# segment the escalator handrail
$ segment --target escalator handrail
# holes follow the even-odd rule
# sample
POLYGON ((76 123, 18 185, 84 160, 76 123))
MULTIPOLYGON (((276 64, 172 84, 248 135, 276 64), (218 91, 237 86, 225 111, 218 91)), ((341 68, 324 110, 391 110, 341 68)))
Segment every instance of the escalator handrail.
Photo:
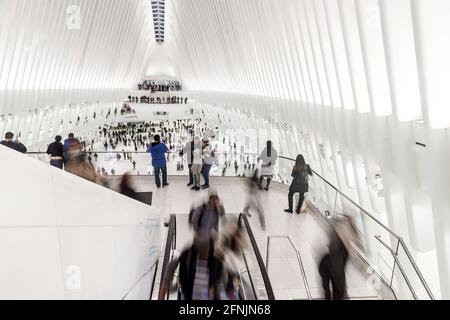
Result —
MULTIPOLYGON (((239 271, 239 277, 240 287, 242 291, 243 299, 241 300, 247 300, 247 297, 244 285, 244 283, 241 272, 239 271)), ((236 270, 239 270, 239 265, 238 265, 237 261, 233 260, 233 262, 236 268, 236 270)))
POLYGON ((239 226, 241 226, 243 221, 245 225, 251 244, 257 260, 258 264, 264 283, 267 294, 269 300, 275 300, 274 292, 273 291, 269 278, 265 265, 260 252, 254 236, 246 215, 244 214, 239 214, 239 226))
POLYGON ((164 282, 164 281, 166 274, 167 268, 169 264, 171 257, 172 249, 174 249, 174 245, 176 242, 176 215, 172 214, 170 217, 168 225, 168 230, 167 234, 165 250, 162 267, 161 272, 160 287, 159 289, 160 293, 164 282))
POLYGON ((155 268, 154 275, 152 281, 150 292, 149 300, 152 300, 153 294, 154 289, 157 276, 158 269, 159 263, 159 259, 157 259, 155 263, 155 268))

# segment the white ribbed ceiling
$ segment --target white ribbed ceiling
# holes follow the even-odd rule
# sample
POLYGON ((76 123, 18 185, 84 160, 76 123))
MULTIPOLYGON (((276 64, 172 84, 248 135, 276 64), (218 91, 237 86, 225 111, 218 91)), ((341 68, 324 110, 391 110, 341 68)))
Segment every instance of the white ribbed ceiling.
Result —
MULTIPOLYGON (((42 91, 49 95, 52 91, 128 89, 135 86, 145 72, 151 47, 155 44, 150 0, 0 0, 0 102, 9 103, 2 108, 10 109, 15 100, 12 96, 16 93, 25 94, 32 91, 42 91)), ((22 107, 19 103, 16 107, 22 107)))
MULTIPOLYGON (((450 37, 450 0, 177 0, 167 0, 165 4, 166 45, 177 76, 189 90, 253 95, 278 98, 357 111, 378 116, 394 115, 400 121, 422 120, 432 128, 446 128, 450 126, 450 110, 447 106, 450 96, 447 86, 450 81, 450 37)), ((3 111, 22 107, 35 99, 19 100, 13 95, 31 91, 100 90, 131 89, 142 79, 150 63, 151 49, 155 44, 152 5, 152 0, 0 0, 0 107, 3 111)))
POLYGON ((450 0, 171 0, 167 2, 166 41, 177 62, 176 73, 182 78, 185 87, 195 91, 209 91, 266 96, 371 113, 377 116, 395 115, 399 121, 423 120, 433 128, 445 128, 450 126, 450 110, 447 106, 450 96, 448 85, 450 81, 450 42, 450 0))

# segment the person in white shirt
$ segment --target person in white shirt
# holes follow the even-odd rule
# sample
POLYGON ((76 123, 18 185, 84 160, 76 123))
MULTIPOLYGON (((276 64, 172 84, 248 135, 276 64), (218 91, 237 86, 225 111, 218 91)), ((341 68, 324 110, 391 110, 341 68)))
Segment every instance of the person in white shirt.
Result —
POLYGON ((211 168, 213 164, 216 160, 215 154, 211 147, 210 142, 208 137, 203 138, 203 157, 204 161, 201 173, 205 181, 204 185, 202 185, 201 189, 208 189, 210 188, 209 179, 209 175, 211 168))
POLYGON ((259 188, 262 189, 262 185, 264 178, 267 178, 267 184, 264 190, 268 191, 270 183, 273 177, 275 164, 278 159, 278 153, 276 149, 272 145, 272 141, 267 141, 266 148, 262 152, 259 158, 260 161, 262 161, 261 168, 260 180, 259 184, 259 188))

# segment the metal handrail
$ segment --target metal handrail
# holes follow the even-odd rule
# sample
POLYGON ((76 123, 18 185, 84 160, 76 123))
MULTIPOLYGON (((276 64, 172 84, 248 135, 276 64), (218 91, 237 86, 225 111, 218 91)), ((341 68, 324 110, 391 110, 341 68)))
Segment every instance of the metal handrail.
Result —
MULTIPOLYGON (((429 286, 423 276, 411 254, 404 241, 400 236, 395 233, 381 222, 372 215, 349 197, 343 193, 335 186, 330 182, 323 177, 314 170, 312 169, 313 174, 320 178, 324 182, 327 184, 339 194, 349 202, 359 209, 362 213, 371 219, 377 224, 384 229, 391 235, 398 240, 406 254, 408 259, 412 265, 412 266, 419 278, 427 293, 431 300, 435 299, 433 294, 429 286)), ((279 156, 279 158, 292 161, 295 161, 295 159, 283 156, 279 156)), ((388 249, 392 250, 391 248, 388 249)))
MULTIPOLYGON (((85 153, 89 153, 106 154, 110 153, 117 154, 129 153, 134 154, 149 154, 149 152, 145 151, 123 150, 125 151, 117 150, 104 151, 96 150, 83 150, 80 152, 85 153)), ((29 151, 31 152, 27 152, 24 154, 33 155, 42 155, 40 154, 48 155, 47 152, 43 151, 29 151)), ((233 155, 236 153, 232 152, 215 152, 216 155, 233 155)), ((258 154, 252 153, 243 153, 237 152, 236 155, 255 156, 259 155, 258 154)), ((179 154, 179 152, 174 152, 170 151, 166 153, 169 154, 179 154)))
POLYGON ((250 281, 250 283, 253 293, 255 300, 258 300, 258 296, 256 290, 253 280, 253 279, 249 270, 248 262, 245 254, 244 249, 242 253, 243 255, 244 262, 246 269, 247 273, 250 281))
POLYGON ((155 265, 155 272, 153 277, 150 291, 150 295, 149 300, 152 300, 153 294, 154 289, 157 276, 157 274, 159 263, 159 259, 157 259, 155 265))
POLYGON ((233 262, 236 268, 239 272, 239 276, 240 286, 242 288, 242 292, 244 297, 244 300, 247 300, 247 297, 245 288, 244 283, 240 269, 238 264, 236 260, 234 259, 233 258, 233 262))
POLYGON ((271 239, 276 239, 274 238, 283 239, 288 239, 291 245, 295 251, 297 256, 298 263, 300 268, 303 280, 307 294, 308 298, 308 300, 312 300, 312 297, 306 274, 302 260, 300 251, 297 247, 293 241, 290 236, 282 235, 273 235, 267 237, 267 242, 266 263, 266 270, 268 271, 269 267, 270 243, 271 239))
MULTIPOLYGON (((257 260, 258 264, 264 283, 267 294, 269 300, 275 300, 275 296, 268 276, 266 268, 263 261, 257 244, 251 228, 248 219, 246 215, 241 213, 239 216, 238 222, 239 226, 242 226, 242 222, 244 222, 251 244, 257 260)), ((248 267, 247 270, 248 272, 248 267)))
POLYGON ((415 300, 418 300, 417 294, 416 294, 414 289, 413 289, 412 285, 409 280, 398 258, 396 253, 384 242, 381 240, 381 236, 375 236, 375 240, 376 239, 385 247, 389 250, 393 257, 395 261, 398 266, 401 273, 405 281, 413 296, 415 300))
POLYGON ((152 286, 150 292, 150 299, 148 300, 151 300, 151 296, 152 296, 154 280, 155 280, 158 266, 158 260, 156 260, 148 270, 138 279, 135 283, 127 292, 122 298, 121 300, 125 300, 132 291, 139 283, 139 282, 147 276, 152 269, 155 269, 153 273, 154 273, 153 279, 152 282, 152 286))
MULTIPOLYGON (((172 214, 170 217, 168 225, 168 230, 167 234, 165 250, 161 272, 160 286, 159 291, 161 292, 166 274, 167 268, 169 263, 169 259, 170 261, 172 257, 172 252, 175 248, 174 246, 176 243, 176 215, 172 214)), ((167 295, 169 295, 169 291, 168 289, 167 295)))
MULTIPOLYGON (((101 151, 91 150, 93 151, 85 150, 80 151, 83 153, 95 154, 93 153, 102 154, 121 154, 125 153, 136 154, 148 154, 148 152, 146 151, 140 151, 128 150, 120 151, 116 150, 106 151, 101 151)), ((47 152, 39 151, 34 151, 32 152, 26 152, 26 154, 31 155, 48 155, 47 152)))
MULTIPOLYGON (((343 193, 335 186, 315 171, 315 170, 311 169, 314 175, 318 177, 327 184, 339 194, 359 209, 366 215, 376 222, 378 224, 393 236, 398 239, 400 239, 401 238, 381 222, 377 219, 349 197, 343 193)), ((279 156, 279 158, 292 161, 296 161, 295 159, 282 156, 279 156)))

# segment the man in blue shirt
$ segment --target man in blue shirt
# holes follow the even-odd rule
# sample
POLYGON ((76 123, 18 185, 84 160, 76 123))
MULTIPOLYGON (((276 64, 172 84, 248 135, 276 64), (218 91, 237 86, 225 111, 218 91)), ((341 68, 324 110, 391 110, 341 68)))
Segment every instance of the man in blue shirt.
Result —
POLYGON ((167 182, 167 174, 166 157, 166 153, 170 152, 165 144, 161 143, 161 139, 159 135, 155 135, 154 138, 155 141, 148 146, 147 152, 151 154, 152 158, 152 165, 154 168, 155 180, 157 188, 161 188, 160 173, 162 171, 162 186, 165 187, 169 185, 167 182))

